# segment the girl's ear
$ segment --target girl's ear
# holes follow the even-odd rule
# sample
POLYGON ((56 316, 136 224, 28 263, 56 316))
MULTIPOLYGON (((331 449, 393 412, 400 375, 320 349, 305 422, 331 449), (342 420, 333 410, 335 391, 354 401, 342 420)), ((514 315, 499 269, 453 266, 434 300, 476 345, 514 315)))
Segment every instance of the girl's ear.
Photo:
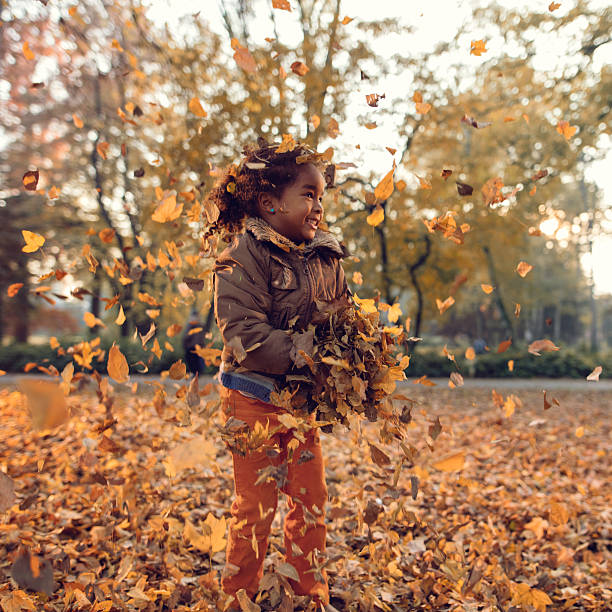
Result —
POLYGON ((276 199, 269 193, 265 192, 259 194, 258 199, 258 210, 261 215, 272 214, 276 211, 276 199))

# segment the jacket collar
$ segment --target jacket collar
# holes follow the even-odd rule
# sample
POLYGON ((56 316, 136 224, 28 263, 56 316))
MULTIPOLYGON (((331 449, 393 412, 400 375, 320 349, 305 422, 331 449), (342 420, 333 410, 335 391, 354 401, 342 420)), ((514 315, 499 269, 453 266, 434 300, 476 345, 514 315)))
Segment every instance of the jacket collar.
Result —
POLYGON ((326 248, 330 250, 340 257, 345 257, 347 254, 346 250, 331 233, 318 229, 312 241, 298 246, 293 241, 277 232, 263 219, 256 217, 248 217, 245 222, 245 229, 253 234, 257 240, 271 242, 286 252, 297 251, 303 254, 309 253, 321 248, 326 248))

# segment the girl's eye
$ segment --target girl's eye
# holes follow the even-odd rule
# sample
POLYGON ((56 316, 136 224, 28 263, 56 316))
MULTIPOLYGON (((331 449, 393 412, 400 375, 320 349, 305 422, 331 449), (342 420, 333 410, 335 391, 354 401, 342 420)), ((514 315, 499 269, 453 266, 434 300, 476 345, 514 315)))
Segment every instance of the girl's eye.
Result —
POLYGON ((313 192, 307 192, 306 195, 306 197, 313 199, 314 197, 314 196, 313 192))

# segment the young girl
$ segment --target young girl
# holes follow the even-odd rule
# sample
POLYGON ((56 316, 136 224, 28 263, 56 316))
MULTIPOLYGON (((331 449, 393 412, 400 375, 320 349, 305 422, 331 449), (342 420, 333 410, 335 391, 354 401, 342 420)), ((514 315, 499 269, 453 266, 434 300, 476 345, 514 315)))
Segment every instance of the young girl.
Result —
POLYGON ((270 432, 262 447, 244 454, 232 450, 234 473, 235 498, 232 504, 225 571, 222 580, 222 588, 231 598, 229 608, 240 609, 236 595, 243 588, 251 599, 257 593, 280 488, 288 497, 289 510, 284 523, 285 560, 295 568, 299 580, 291 580, 295 594, 309 596, 324 608, 330 601, 325 571, 320 569, 320 555, 325 549, 326 530, 324 513, 327 495, 322 454, 318 431, 313 428, 297 438, 278 419, 287 411, 274 404, 275 393, 282 391, 284 376, 296 371, 293 359, 296 355, 290 332, 308 326, 318 301, 331 301, 339 298, 348 290, 340 261, 347 253, 333 235, 319 228, 323 215, 322 198, 326 185, 316 153, 301 144, 291 151, 277 152, 278 144, 245 150, 240 168, 231 167, 207 198, 221 210, 214 230, 235 238, 217 260, 215 268, 215 312, 224 343, 220 376, 224 414, 242 421, 254 429, 258 422, 270 432))

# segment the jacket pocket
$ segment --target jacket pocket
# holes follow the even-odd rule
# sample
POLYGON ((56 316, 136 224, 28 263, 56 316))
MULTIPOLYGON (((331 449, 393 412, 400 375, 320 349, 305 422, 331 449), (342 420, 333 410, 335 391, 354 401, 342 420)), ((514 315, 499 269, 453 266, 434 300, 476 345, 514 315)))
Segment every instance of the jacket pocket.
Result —
POLYGON ((296 274, 289 265, 278 258, 272 256, 271 269, 271 275, 270 284, 273 289, 287 290, 288 291, 297 289, 298 284, 296 274))

